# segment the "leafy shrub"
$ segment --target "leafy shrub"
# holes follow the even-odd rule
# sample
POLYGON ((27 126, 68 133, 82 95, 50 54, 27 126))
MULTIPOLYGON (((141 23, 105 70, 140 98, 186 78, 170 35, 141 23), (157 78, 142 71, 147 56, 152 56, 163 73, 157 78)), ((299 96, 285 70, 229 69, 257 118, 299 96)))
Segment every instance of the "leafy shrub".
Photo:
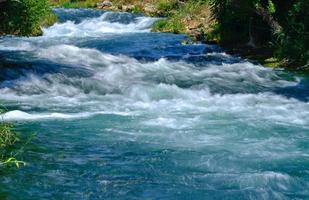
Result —
POLYGON ((299 65, 309 65, 309 12, 308 14, 309 8, 309 3, 305 0, 301 0, 293 5, 292 9, 288 13, 288 19, 287 23, 286 28, 283 33, 279 35, 278 40, 275 47, 276 49, 276 55, 281 58, 288 58, 292 64, 299 65))
POLYGON ((295 0, 291 1, 269 0, 236 0, 232 1, 224 0, 211 0, 215 3, 216 7, 215 13, 219 24, 216 28, 217 33, 219 33, 220 42, 223 44, 233 45, 238 44, 244 44, 253 38, 255 43, 259 46, 269 47, 270 43, 274 54, 277 58, 286 60, 291 64, 297 66, 306 65, 309 69, 309 12, 309 5, 308 0, 295 0))
POLYGON ((22 0, 18 1, 14 0, 6 0, 0 4, 0 34, 26 35, 27 36, 38 35, 42 34, 40 26, 46 17, 51 16, 51 9, 49 5, 48 0, 22 0))

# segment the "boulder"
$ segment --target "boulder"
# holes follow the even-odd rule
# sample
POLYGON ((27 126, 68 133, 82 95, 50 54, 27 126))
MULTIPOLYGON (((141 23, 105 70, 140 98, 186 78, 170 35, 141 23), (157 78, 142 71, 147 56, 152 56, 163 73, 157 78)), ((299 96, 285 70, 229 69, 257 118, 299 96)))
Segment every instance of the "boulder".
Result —
POLYGON ((127 12, 131 11, 135 9, 135 6, 133 5, 123 5, 122 7, 122 11, 127 12))
POLYGON ((105 1, 97 3, 97 7, 100 8, 108 8, 113 6, 112 2, 108 0, 105 0, 105 1))
POLYGON ((147 3, 144 7, 144 12, 148 14, 153 15, 157 14, 158 10, 157 9, 154 5, 148 3, 148 5, 147 3))
POLYGON ((196 20, 191 20, 186 22, 187 26, 186 26, 188 30, 193 30, 198 29, 204 26, 203 25, 201 22, 200 22, 196 20))
POLYGON ((192 38, 193 38, 194 41, 204 42, 208 41, 207 40, 205 36, 205 34, 203 30, 204 29, 198 28, 194 29, 190 29, 192 30, 188 31, 188 35, 192 38))

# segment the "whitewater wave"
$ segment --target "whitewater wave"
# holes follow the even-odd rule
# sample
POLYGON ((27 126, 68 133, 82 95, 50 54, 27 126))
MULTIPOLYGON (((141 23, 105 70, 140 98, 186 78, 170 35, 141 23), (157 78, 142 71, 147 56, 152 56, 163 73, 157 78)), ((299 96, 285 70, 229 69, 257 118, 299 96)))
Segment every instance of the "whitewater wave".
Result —
MULTIPOLYGON (((271 70, 248 62, 243 62, 231 64, 225 63, 218 65, 207 63, 203 66, 198 67, 192 64, 182 61, 171 61, 164 59, 152 62, 141 62, 133 58, 121 55, 112 55, 88 48, 82 48, 72 45, 56 45, 36 51, 37 57, 50 60, 55 63, 70 65, 76 70, 87 69, 87 74, 80 73, 74 76, 70 73, 63 72, 40 75, 31 74, 8 83, 4 81, 0 86, 1 98, 8 101, 15 100, 23 101, 29 107, 34 100, 38 103, 31 106, 36 106, 42 109, 48 105, 60 111, 69 107, 75 107, 81 110, 94 112, 98 111, 119 112, 133 111, 138 112, 151 112, 155 117, 159 113, 165 112, 170 114, 176 111, 183 113, 193 113, 197 115, 202 115, 214 113, 224 113, 253 120, 257 115, 259 119, 295 124, 308 125, 309 113, 309 107, 308 103, 289 98, 269 92, 266 88, 294 86, 298 84, 300 80, 294 79, 288 81, 283 79, 271 70), (223 90, 224 94, 219 92, 223 90)), ((181 126, 175 121, 166 120, 169 127, 189 127, 193 124, 186 124, 183 120, 181 126)), ((156 121, 146 121, 145 125, 152 125, 160 123, 166 117, 158 116, 156 121)), ((47 116, 43 115, 37 118, 65 118, 70 116, 53 114, 47 116)), ((21 119, 33 118, 33 116, 21 115, 21 119)))
POLYGON ((118 33, 130 33, 145 32, 149 32, 153 23, 157 20, 156 18, 144 17, 134 17, 128 24, 121 23, 121 20, 118 21, 114 19, 126 13, 105 12, 102 16, 95 18, 85 19, 79 23, 76 23, 72 21, 67 21, 63 23, 58 23, 51 27, 43 29, 44 36, 49 37, 59 37, 63 36, 72 37, 98 37, 104 34, 109 33, 117 34, 118 33))
MULTIPOLYGON (((182 87, 189 87, 197 85, 208 87, 209 85, 213 85, 219 88, 223 88, 227 86, 231 88, 230 84, 234 84, 235 88, 241 88, 285 87, 295 85, 299 83, 298 79, 286 81, 271 70, 258 65, 255 65, 249 62, 243 62, 231 64, 225 63, 218 65, 210 63, 206 63, 202 66, 197 67, 193 64, 188 63, 184 61, 170 61, 163 58, 154 62, 140 62, 136 59, 121 55, 113 55, 101 52, 95 49, 82 48, 71 45, 55 45, 37 52, 38 57, 50 60, 57 63, 66 64, 70 64, 74 66, 83 66, 90 70, 94 71, 93 79, 102 81, 103 85, 112 85, 118 88, 122 85, 126 86, 136 82, 142 82, 174 84, 182 87)), ((217 53, 219 57, 223 53, 217 53)))
POLYGON ((32 110, 49 108, 57 111, 57 113, 49 114, 30 115, 18 112, 13 112, 5 115, 6 119, 22 120, 72 118, 86 118, 101 113, 125 113, 131 115, 151 115, 152 119, 142 122, 143 125, 150 126, 158 125, 175 129, 195 127, 204 123, 213 117, 219 114, 221 119, 239 119, 242 123, 261 122, 282 123, 287 124, 302 125, 309 128, 309 104, 295 99, 289 99, 282 96, 271 93, 247 94, 228 94, 222 95, 216 94, 212 94, 207 90, 182 89, 174 85, 159 84, 155 86, 148 85, 134 85, 130 86, 121 94, 96 95, 92 94, 85 95, 81 95, 77 92, 75 96, 60 97, 59 94, 51 92, 33 96, 29 95, 21 96, 15 93, 11 90, 6 94, 1 90, 3 100, 10 101, 17 100, 23 102, 23 106, 32 110), (84 114, 58 114, 70 109, 77 110, 84 114), (193 120, 192 116, 200 116, 193 120), (186 116, 190 116, 188 120, 186 116))

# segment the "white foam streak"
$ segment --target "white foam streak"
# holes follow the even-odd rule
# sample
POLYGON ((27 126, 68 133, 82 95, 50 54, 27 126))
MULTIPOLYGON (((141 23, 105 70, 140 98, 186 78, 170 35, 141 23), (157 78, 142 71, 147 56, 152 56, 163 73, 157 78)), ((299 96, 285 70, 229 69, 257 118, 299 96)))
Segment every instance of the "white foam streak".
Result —
POLYGON ((103 112, 105 111, 97 112, 92 112, 74 113, 70 114, 64 113, 56 113, 58 112, 52 113, 37 113, 29 114, 29 113, 18 110, 13 110, 0 115, 0 118, 4 120, 5 121, 13 121, 17 120, 24 121, 42 120, 55 119, 67 119, 65 120, 74 119, 86 118, 91 117, 97 115, 114 115, 125 116, 129 115, 128 113, 124 112, 103 112))

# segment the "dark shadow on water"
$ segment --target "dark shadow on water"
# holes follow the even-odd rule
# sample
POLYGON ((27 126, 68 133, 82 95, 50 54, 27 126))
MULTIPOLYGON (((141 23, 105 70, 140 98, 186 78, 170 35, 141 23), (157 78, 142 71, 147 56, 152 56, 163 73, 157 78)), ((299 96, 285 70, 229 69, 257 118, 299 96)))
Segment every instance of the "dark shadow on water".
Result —
POLYGON ((28 77, 30 75, 41 75, 53 73, 69 74, 70 76, 87 77, 91 76, 92 74, 90 71, 82 67, 77 68, 73 66, 62 64, 56 63, 46 60, 33 59, 28 57, 27 60, 29 61, 25 61, 24 55, 21 53, 15 53, 13 54, 9 52, 0 52, 0 71, 1 69, 0 78, 0 82, 7 81, 12 81, 14 80, 28 77))

